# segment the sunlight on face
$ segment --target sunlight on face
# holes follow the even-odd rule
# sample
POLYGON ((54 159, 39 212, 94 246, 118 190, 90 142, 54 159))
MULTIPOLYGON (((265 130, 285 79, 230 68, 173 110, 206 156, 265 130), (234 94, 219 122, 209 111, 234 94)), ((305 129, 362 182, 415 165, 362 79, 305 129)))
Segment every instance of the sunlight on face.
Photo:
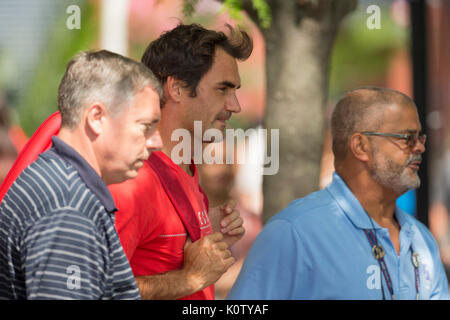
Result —
POLYGON ((157 126, 160 119, 160 103, 158 94, 148 86, 136 94, 130 105, 125 108, 120 114, 113 116, 109 116, 105 127, 104 136, 107 145, 103 156, 105 161, 103 168, 104 179, 109 183, 118 183, 128 179, 136 177, 139 169, 143 166, 143 162, 148 158, 153 150, 157 150, 162 148, 162 143, 157 126))

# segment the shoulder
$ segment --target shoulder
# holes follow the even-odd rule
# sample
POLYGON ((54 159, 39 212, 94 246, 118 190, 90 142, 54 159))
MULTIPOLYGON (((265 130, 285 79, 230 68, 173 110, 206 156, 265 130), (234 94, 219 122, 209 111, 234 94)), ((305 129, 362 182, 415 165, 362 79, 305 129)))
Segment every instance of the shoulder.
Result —
POLYGON ((71 207, 61 207, 48 212, 47 214, 36 221, 27 228, 24 233, 25 244, 37 241, 41 238, 45 238, 45 242, 58 242, 58 243, 71 245, 82 242, 91 243, 104 242, 103 238, 104 234, 98 224, 92 218, 71 207))
POLYGON ((271 220, 275 221, 278 220, 284 220, 287 222, 291 223, 297 227, 308 228, 309 225, 314 224, 320 221, 324 221, 329 220, 330 216, 336 215, 340 210, 334 199, 326 189, 323 189, 310 194, 302 198, 297 199, 292 202, 285 208, 275 215, 271 220))
POLYGON ((40 154, 36 160, 26 167, 16 180, 20 180, 29 177, 34 177, 38 176, 44 179, 49 179, 57 177, 61 177, 65 180, 68 180, 68 174, 75 171, 75 170, 71 165, 60 158, 54 155, 48 150, 46 153, 40 154))
POLYGON ((409 214, 398 208, 397 209, 408 224, 409 222, 412 226, 414 231, 418 231, 423 238, 429 248, 438 251, 438 245, 429 229, 421 222, 413 216, 409 214))
POLYGON ((9 204, 11 208, 20 208, 25 214, 39 217, 57 208, 67 206, 71 203, 76 206, 72 199, 83 192, 87 188, 75 168, 61 159, 50 155, 47 152, 40 155, 36 160, 26 167, 13 183, 4 198, 4 202, 9 204))

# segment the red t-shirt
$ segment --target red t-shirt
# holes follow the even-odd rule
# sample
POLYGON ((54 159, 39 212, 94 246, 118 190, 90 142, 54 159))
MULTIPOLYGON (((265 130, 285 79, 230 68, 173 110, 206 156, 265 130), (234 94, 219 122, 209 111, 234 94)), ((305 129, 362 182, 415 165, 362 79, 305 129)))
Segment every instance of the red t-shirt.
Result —
MULTIPOLYGON (((171 202, 162 185, 158 176, 148 162, 154 157, 159 157, 169 168, 175 172, 186 195, 195 211, 201 230, 201 237, 213 232, 208 217, 208 199, 198 183, 198 170, 193 163, 190 168, 194 175, 190 176, 162 152, 153 152, 150 158, 144 164, 136 178, 117 185, 111 185, 110 189, 118 209, 115 223, 122 245, 135 276, 152 275, 182 268, 184 257, 184 247, 187 237, 187 231, 171 202)), ((214 286, 212 285, 203 290, 180 299, 214 300, 214 286)))

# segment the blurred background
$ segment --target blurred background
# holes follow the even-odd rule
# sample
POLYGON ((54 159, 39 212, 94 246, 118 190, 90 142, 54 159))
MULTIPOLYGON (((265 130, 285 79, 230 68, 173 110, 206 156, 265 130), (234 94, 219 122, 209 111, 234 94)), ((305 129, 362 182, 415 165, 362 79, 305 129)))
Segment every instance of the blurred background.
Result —
MULTIPOLYGON (((148 44, 162 33, 182 22, 195 22, 215 30, 225 30, 225 24, 238 25, 252 34, 255 49, 247 61, 238 63, 243 87, 237 92, 243 111, 229 120, 232 128, 280 128, 280 172, 273 176, 262 176, 261 165, 200 165, 201 183, 208 195, 212 206, 218 205, 230 198, 236 199, 247 230, 244 240, 232 249, 238 261, 216 285, 218 298, 225 298, 239 271, 243 258, 265 221, 291 201, 327 185, 331 180, 333 160, 328 122, 333 106, 345 91, 359 86, 374 85, 396 89, 414 98, 417 104, 424 130, 428 134, 427 149, 420 173, 422 181, 421 189, 410 191, 398 200, 399 206, 429 226, 440 247, 441 257, 448 272, 450 268, 450 97, 450 0, 392 0, 374 1, 341 0, 350 4, 340 17, 326 16, 314 22, 320 27, 329 24, 328 28, 314 29, 302 15, 298 16, 297 35, 290 34, 280 21, 282 9, 273 10, 282 0, 269 0, 271 24, 267 24, 267 11, 262 17, 244 5, 236 10, 225 10, 222 2, 210 0, 187 1, 175 0, 0 0, 0 182, 4 179, 16 156, 42 121, 57 109, 57 88, 70 58, 79 51, 104 48, 139 60, 148 44), (292 81, 286 87, 292 87, 294 98, 288 100, 289 92, 273 90, 275 83, 284 81, 278 73, 289 73, 287 60, 297 59, 298 69, 290 67, 292 81), (319 60, 321 79, 309 76, 301 61, 314 65, 315 58, 319 60), (290 113, 314 108, 318 109, 316 121, 305 114, 310 124, 302 123, 300 117, 290 113), (308 52, 300 44, 314 41, 327 42, 329 47, 320 48, 320 52, 308 52), (287 174, 297 177, 291 180, 283 177, 290 165, 306 168, 312 175, 303 172, 287 174), (300 148, 293 141, 314 141, 314 147, 306 144, 304 153, 290 153, 300 148), (310 91, 320 98, 318 102, 306 100, 305 91, 310 91), (275 117, 271 111, 291 121, 282 124, 272 121, 275 117), (300 45, 297 53, 287 44, 278 42, 284 39, 300 45), (278 62, 274 57, 281 49, 285 51, 278 62), (323 30, 307 38, 308 30, 323 30), (291 132, 294 140, 283 136, 282 132, 291 132), (283 188, 273 184, 275 180, 283 182, 283 188)), ((261 137, 256 134, 247 136, 245 142, 251 150, 246 155, 262 162, 263 151, 258 148, 261 137)), ((308 0, 284 0, 283 5, 289 1, 300 10, 309 10, 308 0)), ((214 151, 225 155, 227 149, 219 143, 214 151)), ((246 147, 238 144, 236 150, 246 147)))

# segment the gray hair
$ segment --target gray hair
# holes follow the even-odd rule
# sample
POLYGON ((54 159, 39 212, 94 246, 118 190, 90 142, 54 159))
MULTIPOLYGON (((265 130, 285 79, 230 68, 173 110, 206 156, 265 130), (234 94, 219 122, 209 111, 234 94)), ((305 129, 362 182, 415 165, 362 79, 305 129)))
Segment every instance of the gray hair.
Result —
POLYGON ((398 91, 392 89, 368 86, 359 88, 346 92, 336 105, 333 111, 331 119, 332 149, 336 158, 343 158, 347 152, 349 140, 352 135, 357 132, 368 131, 375 131, 383 124, 384 107, 394 104, 407 105, 412 105, 415 109, 415 103, 410 97, 398 91))
POLYGON ((148 86, 157 92, 161 100, 162 97, 162 90, 161 83, 147 67, 141 63, 115 53, 105 50, 95 51, 83 52, 75 56, 67 65, 66 71, 62 79, 58 89, 58 109, 61 113, 62 125, 71 128, 75 128, 79 123, 82 112, 89 104, 97 101, 103 103, 109 112, 113 115, 120 113, 134 97, 136 93, 148 86))

